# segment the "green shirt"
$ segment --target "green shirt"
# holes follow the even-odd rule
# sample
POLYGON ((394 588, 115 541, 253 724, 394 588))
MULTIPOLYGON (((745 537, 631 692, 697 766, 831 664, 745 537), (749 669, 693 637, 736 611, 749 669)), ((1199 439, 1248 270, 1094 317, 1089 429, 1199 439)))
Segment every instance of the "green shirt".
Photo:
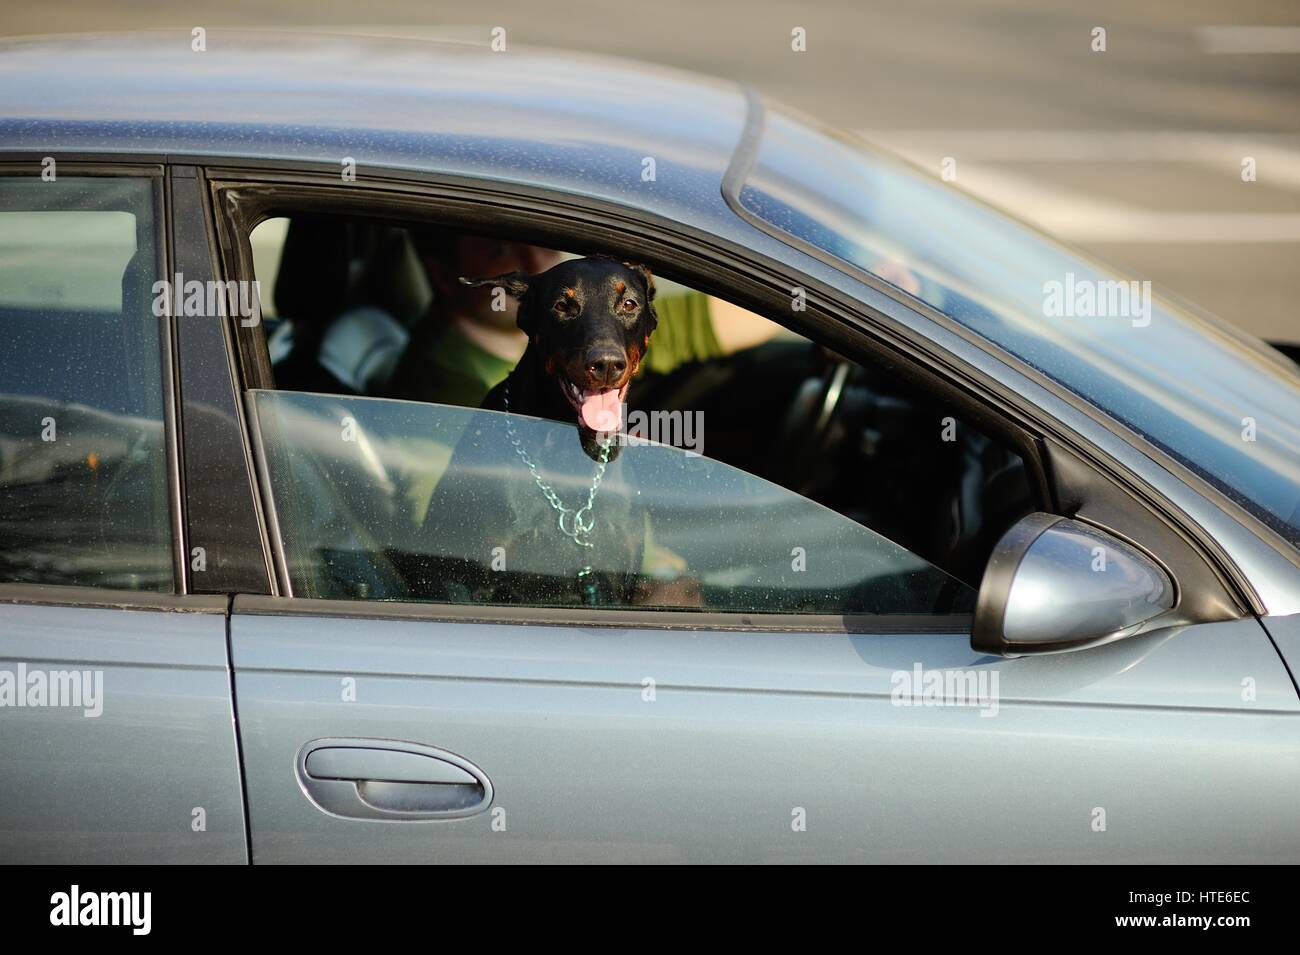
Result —
POLYGON ((427 384, 418 397, 422 400, 444 404, 471 407, 478 407, 491 389, 512 371, 516 363, 499 357, 471 340, 454 324, 448 323, 428 349, 429 362, 427 384))

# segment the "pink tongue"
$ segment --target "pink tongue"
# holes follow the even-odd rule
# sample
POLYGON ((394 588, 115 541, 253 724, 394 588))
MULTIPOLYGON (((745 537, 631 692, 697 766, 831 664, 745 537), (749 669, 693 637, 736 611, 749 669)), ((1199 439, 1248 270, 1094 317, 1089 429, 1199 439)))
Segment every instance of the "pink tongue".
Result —
POLYGON ((610 389, 603 391, 586 391, 582 392, 581 415, 583 421, 589 429, 598 432, 612 432, 617 430, 620 420, 620 402, 618 389, 610 389))

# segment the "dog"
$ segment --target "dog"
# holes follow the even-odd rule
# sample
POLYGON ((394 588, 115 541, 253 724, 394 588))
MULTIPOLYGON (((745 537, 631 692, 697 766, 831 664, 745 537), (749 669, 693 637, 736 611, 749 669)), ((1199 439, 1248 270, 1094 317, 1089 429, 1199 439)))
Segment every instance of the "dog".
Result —
MULTIPOLYGON (((591 257, 563 262, 536 276, 515 272, 490 278, 459 279, 465 285, 499 287, 518 301, 517 324, 530 340, 523 357, 508 377, 487 395, 480 407, 576 423, 583 449, 593 460, 600 460, 606 443, 617 438, 629 384, 636 373, 657 324, 654 280, 647 266, 606 257, 591 257)), ((620 446, 616 439, 609 449, 609 460, 617 456, 620 446)))
POLYGON ((604 256, 566 261, 538 275, 515 272, 488 278, 460 278, 465 285, 497 287, 518 300, 517 326, 528 336, 527 348, 514 370, 484 398, 481 408, 506 414, 476 417, 457 444, 430 503, 422 534, 428 556, 417 589, 429 589, 435 598, 458 603, 619 606, 633 602, 643 558, 647 519, 629 472, 619 459, 623 404, 656 326, 654 277, 645 266, 604 256), (575 425, 579 441, 572 444, 572 432, 546 421, 575 425))

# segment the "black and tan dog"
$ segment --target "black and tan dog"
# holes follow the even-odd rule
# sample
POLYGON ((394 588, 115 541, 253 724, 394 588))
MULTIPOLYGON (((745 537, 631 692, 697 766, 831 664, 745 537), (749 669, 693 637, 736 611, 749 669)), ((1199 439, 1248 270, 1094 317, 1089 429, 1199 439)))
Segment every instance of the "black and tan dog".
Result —
POLYGON ((619 454, 622 404, 656 326, 653 279, 647 267, 610 258, 593 257, 564 262, 539 275, 512 273, 489 278, 461 279, 466 285, 499 287, 519 301, 517 324, 530 341, 513 372, 485 398, 482 408, 508 412, 507 416, 477 416, 458 443, 428 509, 422 544, 431 558, 419 575, 432 593, 452 602, 623 605, 632 599, 643 557, 646 515, 619 454), (570 430, 534 420, 539 418, 577 425, 578 443, 570 430), (586 511, 594 483, 600 488, 586 511), (591 527, 587 533, 572 533, 585 523, 591 527))
MULTIPOLYGON (((517 272, 490 278, 460 279, 466 285, 499 287, 518 300, 517 325, 529 338, 527 349, 513 372, 487 395, 481 407, 512 412, 577 424, 583 448, 594 461, 600 459, 602 443, 617 436, 628 387, 644 355, 657 322, 653 302, 656 287, 646 266, 603 257, 591 257, 564 262, 541 274, 532 276, 517 272)), ((617 442, 610 449, 610 460, 618 454, 617 442)))

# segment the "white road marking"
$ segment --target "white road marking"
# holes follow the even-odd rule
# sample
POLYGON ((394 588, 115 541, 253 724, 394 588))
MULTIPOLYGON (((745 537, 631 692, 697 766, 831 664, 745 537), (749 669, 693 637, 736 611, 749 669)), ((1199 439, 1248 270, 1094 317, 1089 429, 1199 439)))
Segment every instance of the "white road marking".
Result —
POLYGON ((1051 186, 1038 180, 1029 180, 986 167, 967 165, 959 174, 960 185, 978 197, 1002 207, 1045 230, 1064 239, 1083 242, 1180 243, 1253 243, 1300 242, 1300 214, 1280 213, 1175 213, 1155 211, 1051 186))
POLYGON ((1203 51, 1210 54, 1289 54, 1300 53, 1300 26, 1207 26, 1196 29, 1197 38, 1203 51))
POLYGON ((1236 165, 1242 156, 1261 153, 1278 154, 1300 167, 1300 134, 1280 133, 1229 134, 1191 131, 1105 130, 1037 130, 901 129, 879 128, 858 130, 861 137, 907 155, 951 156, 984 161, 1009 162, 1117 162, 1162 161, 1236 165))
POLYGON ((868 129, 859 132, 865 139, 886 147, 938 176, 944 156, 956 157, 959 187, 1063 239, 1085 242, 1185 243, 1255 243, 1300 242, 1300 213, 1253 213, 1165 212, 1079 192, 1033 176, 1015 175, 1015 162, 1184 162, 1219 170, 1226 176, 1239 178, 1243 156, 1256 159, 1258 180, 1272 187, 1300 192, 1300 136, 1289 134, 1224 135, 1200 132, 868 129))

